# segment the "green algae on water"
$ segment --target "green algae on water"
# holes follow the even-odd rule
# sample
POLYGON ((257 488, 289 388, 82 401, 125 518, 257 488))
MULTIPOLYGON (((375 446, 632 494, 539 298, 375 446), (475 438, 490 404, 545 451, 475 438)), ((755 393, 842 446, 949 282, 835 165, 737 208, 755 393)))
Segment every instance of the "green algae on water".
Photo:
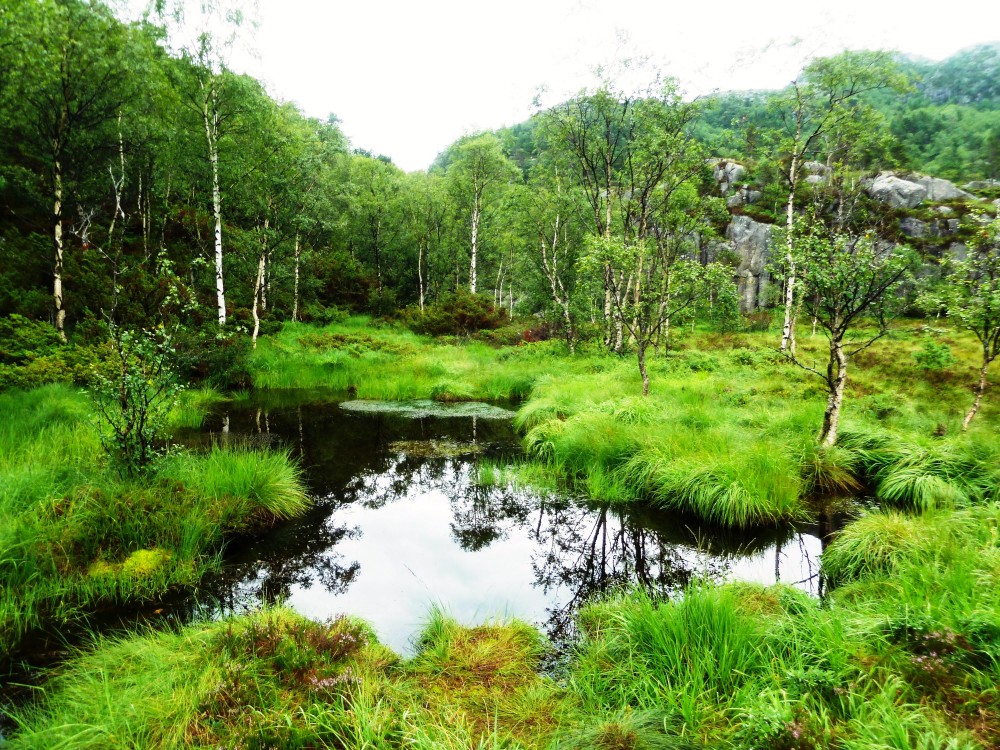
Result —
POLYGON ((429 417, 475 417, 483 419, 511 419, 515 416, 513 411, 495 405, 479 402, 442 403, 431 400, 391 401, 363 400, 353 400, 340 403, 340 407, 347 411, 370 413, 382 413, 400 416, 405 418, 418 419, 429 417))

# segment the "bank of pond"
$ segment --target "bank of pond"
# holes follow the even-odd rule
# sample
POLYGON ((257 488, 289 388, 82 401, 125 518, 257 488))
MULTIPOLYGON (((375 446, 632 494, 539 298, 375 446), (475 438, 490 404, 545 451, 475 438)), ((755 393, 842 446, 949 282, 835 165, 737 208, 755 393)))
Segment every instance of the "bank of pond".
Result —
MULTIPOLYGON (((908 379, 898 358, 873 354, 836 447, 822 451, 813 444, 823 406, 811 382, 751 337, 672 352, 653 361, 654 392, 643 400, 629 362, 607 355, 562 356, 551 343, 501 349, 461 342, 443 343, 351 322, 317 333, 295 325, 262 342, 254 362, 254 392, 188 391, 173 414, 173 446, 142 479, 124 478, 106 465, 86 394, 61 384, 0 396, 0 625, 7 719, 3 729, 9 747, 571 747, 980 748, 1000 744, 1000 471, 995 410, 988 404, 968 435, 947 428, 966 397, 962 372, 908 379)), ((901 342, 914 350, 922 333, 901 342)))

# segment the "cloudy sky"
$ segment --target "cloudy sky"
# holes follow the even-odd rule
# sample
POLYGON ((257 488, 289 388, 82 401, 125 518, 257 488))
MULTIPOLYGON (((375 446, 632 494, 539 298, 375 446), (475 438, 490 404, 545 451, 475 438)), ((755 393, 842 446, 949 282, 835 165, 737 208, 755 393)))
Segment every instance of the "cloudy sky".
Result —
POLYGON ((505 0, 501 3, 464 0, 259 0, 257 30, 243 32, 255 54, 240 50, 232 52, 232 66, 261 78, 275 97, 296 102, 307 114, 322 118, 336 113, 354 146, 385 154, 406 170, 425 169, 441 150, 463 133, 515 123, 529 116, 538 88, 545 86, 549 100, 570 94, 592 81, 592 69, 622 55, 646 55, 691 96, 717 89, 774 88, 789 82, 807 58, 852 49, 885 47, 938 60, 971 45, 1000 38, 1000 4, 994 0, 954 0, 923 12, 917 4, 886 0, 840 0, 836 3, 732 0, 505 0))

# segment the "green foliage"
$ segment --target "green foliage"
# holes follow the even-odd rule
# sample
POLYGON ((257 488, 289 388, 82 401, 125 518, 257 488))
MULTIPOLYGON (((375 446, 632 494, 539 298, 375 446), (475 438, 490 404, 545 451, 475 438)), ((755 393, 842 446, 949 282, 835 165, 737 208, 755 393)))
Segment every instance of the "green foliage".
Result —
POLYGON ((160 596, 170 586, 191 586, 215 564, 215 554, 226 535, 265 528, 278 520, 301 514, 309 504, 298 473, 286 455, 234 447, 216 448, 206 456, 175 452, 138 480, 103 468, 101 439, 91 418, 92 403, 84 394, 62 385, 52 385, 32 391, 0 394, 0 410, 10 418, 0 424, 0 657, 11 653, 25 633, 40 626, 54 626, 81 617, 100 604, 140 601, 160 596))
POLYGON ((251 384, 250 362, 251 341, 244 333, 237 331, 219 331, 210 329, 188 330, 182 328, 172 333, 171 342, 173 350, 171 361, 180 377, 185 381, 208 384, 213 387, 227 390, 245 388, 251 384))
POLYGON ((919 367, 925 370, 946 370, 956 364, 957 360, 948 345, 942 342, 937 343, 929 339, 924 341, 919 352, 913 353, 913 359, 919 367))
POLYGON ((20 364, 54 353, 64 346, 54 328, 45 322, 30 320, 18 314, 14 314, 0 319, 0 365, 20 364))
POLYGON ((497 329, 505 325, 508 319, 504 311, 495 307, 494 301, 483 295, 474 295, 461 289, 426 306, 423 311, 411 307, 405 318, 408 326, 417 333, 439 336, 443 335, 468 336, 479 331, 497 329))
POLYGON ((109 368, 113 374, 98 373, 93 391, 94 403, 100 429, 102 445, 122 477, 137 477, 152 470, 155 460, 162 456, 169 414, 176 404, 176 397, 181 387, 173 371, 173 350, 170 339, 163 331, 130 331, 111 324, 110 329, 111 360, 109 368))

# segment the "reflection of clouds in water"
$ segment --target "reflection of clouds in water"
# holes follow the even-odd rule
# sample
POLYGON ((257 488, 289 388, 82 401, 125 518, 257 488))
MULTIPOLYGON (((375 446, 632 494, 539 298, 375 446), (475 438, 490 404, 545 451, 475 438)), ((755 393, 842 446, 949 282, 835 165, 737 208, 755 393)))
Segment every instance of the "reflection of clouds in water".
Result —
POLYGON ((815 593, 814 574, 820 546, 818 538, 786 529, 737 534, 723 530, 692 527, 691 521, 652 511, 629 511, 513 488, 477 485, 475 459, 462 448, 474 437, 477 451, 509 459, 514 438, 509 425, 480 422, 474 435, 470 420, 390 420, 378 415, 345 415, 333 406, 292 410, 292 420, 264 413, 260 422, 277 435, 287 432, 300 447, 310 484, 317 489, 317 507, 306 517, 283 526, 231 557, 214 587, 221 609, 231 611, 248 604, 283 599, 305 615, 322 619, 347 611, 370 621, 385 643, 403 652, 434 602, 461 620, 475 622, 503 613, 544 625, 555 641, 571 637, 576 609, 590 598, 621 588, 641 586, 660 596, 674 592, 698 578, 796 583, 815 593), (434 445, 446 445, 445 455, 434 455, 434 445))

